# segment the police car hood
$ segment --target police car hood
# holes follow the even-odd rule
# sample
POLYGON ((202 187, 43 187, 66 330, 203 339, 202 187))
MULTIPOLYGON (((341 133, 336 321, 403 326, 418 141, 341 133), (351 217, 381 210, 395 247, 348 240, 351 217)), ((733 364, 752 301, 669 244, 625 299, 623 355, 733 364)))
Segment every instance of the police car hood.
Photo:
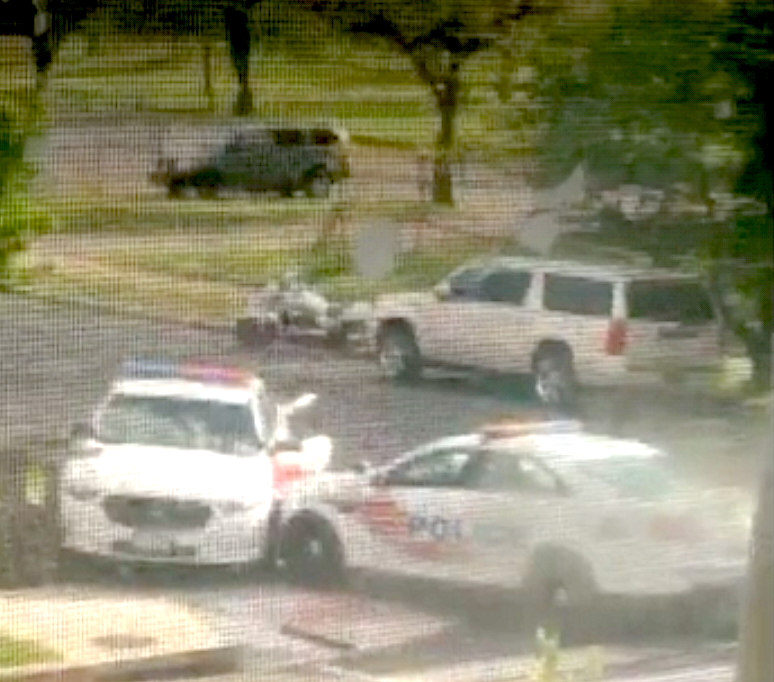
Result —
POLYGON ((71 462, 69 474, 76 479, 88 482, 104 494, 145 495, 152 496, 169 495, 179 498, 206 500, 243 500, 253 496, 261 487, 255 479, 257 472, 253 470, 254 459, 208 451, 132 445, 103 446, 97 456, 71 462))

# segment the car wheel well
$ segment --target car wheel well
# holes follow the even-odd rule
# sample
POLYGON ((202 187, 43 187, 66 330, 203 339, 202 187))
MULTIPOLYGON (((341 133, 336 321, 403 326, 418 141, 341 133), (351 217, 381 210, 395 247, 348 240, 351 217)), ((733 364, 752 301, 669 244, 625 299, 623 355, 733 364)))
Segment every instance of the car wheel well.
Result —
POLYGON ((377 339, 382 339, 389 331, 401 331, 414 337, 415 337, 414 329, 410 322, 403 318, 390 318, 381 321, 378 326, 377 339))
POLYGON ((549 356, 557 356, 567 360, 571 365, 573 362, 573 353, 571 347, 567 342, 560 339, 543 339, 537 345, 532 356, 532 366, 534 370, 539 358, 549 356))

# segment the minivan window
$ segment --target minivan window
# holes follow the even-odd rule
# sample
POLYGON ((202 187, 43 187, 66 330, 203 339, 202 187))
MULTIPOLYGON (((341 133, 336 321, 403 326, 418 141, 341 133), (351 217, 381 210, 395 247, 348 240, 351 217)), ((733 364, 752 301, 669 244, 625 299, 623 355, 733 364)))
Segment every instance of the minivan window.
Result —
POLYGON ((612 283, 588 278, 546 274, 544 284, 544 308, 550 311, 563 312, 577 315, 598 316, 607 316, 611 314, 613 298, 613 288, 612 283))
POLYGON ((633 319, 641 319, 662 322, 708 322, 714 319, 714 311, 708 292, 699 282, 687 281, 657 281, 636 281, 629 283, 627 290, 628 318, 633 319))

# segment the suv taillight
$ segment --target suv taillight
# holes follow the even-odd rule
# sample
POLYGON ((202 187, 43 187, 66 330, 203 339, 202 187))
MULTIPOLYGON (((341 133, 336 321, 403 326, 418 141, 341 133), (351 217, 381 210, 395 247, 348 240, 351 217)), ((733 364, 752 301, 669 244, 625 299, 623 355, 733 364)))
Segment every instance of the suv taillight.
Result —
POLYGON ((623 354, 626 348, 627 342, 627 330, 626 323, 622 320, 612 320, 609 325, 605 341, 605 351, 608 355, 619 356, 623 354))

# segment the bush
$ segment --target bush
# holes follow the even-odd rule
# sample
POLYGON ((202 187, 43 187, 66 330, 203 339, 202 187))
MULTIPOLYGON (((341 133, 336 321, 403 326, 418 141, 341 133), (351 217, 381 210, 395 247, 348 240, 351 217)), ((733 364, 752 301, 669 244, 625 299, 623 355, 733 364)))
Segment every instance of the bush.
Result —
POLYGON ((4 109, 0 109, 0 282, 7 282, 14 256, 24 251, 28 237, 47 228, 48 220, 45 213, 33 207, 25 190, 31 170, 24 164, 24 145, 26 138, 26 132, 4 109))

